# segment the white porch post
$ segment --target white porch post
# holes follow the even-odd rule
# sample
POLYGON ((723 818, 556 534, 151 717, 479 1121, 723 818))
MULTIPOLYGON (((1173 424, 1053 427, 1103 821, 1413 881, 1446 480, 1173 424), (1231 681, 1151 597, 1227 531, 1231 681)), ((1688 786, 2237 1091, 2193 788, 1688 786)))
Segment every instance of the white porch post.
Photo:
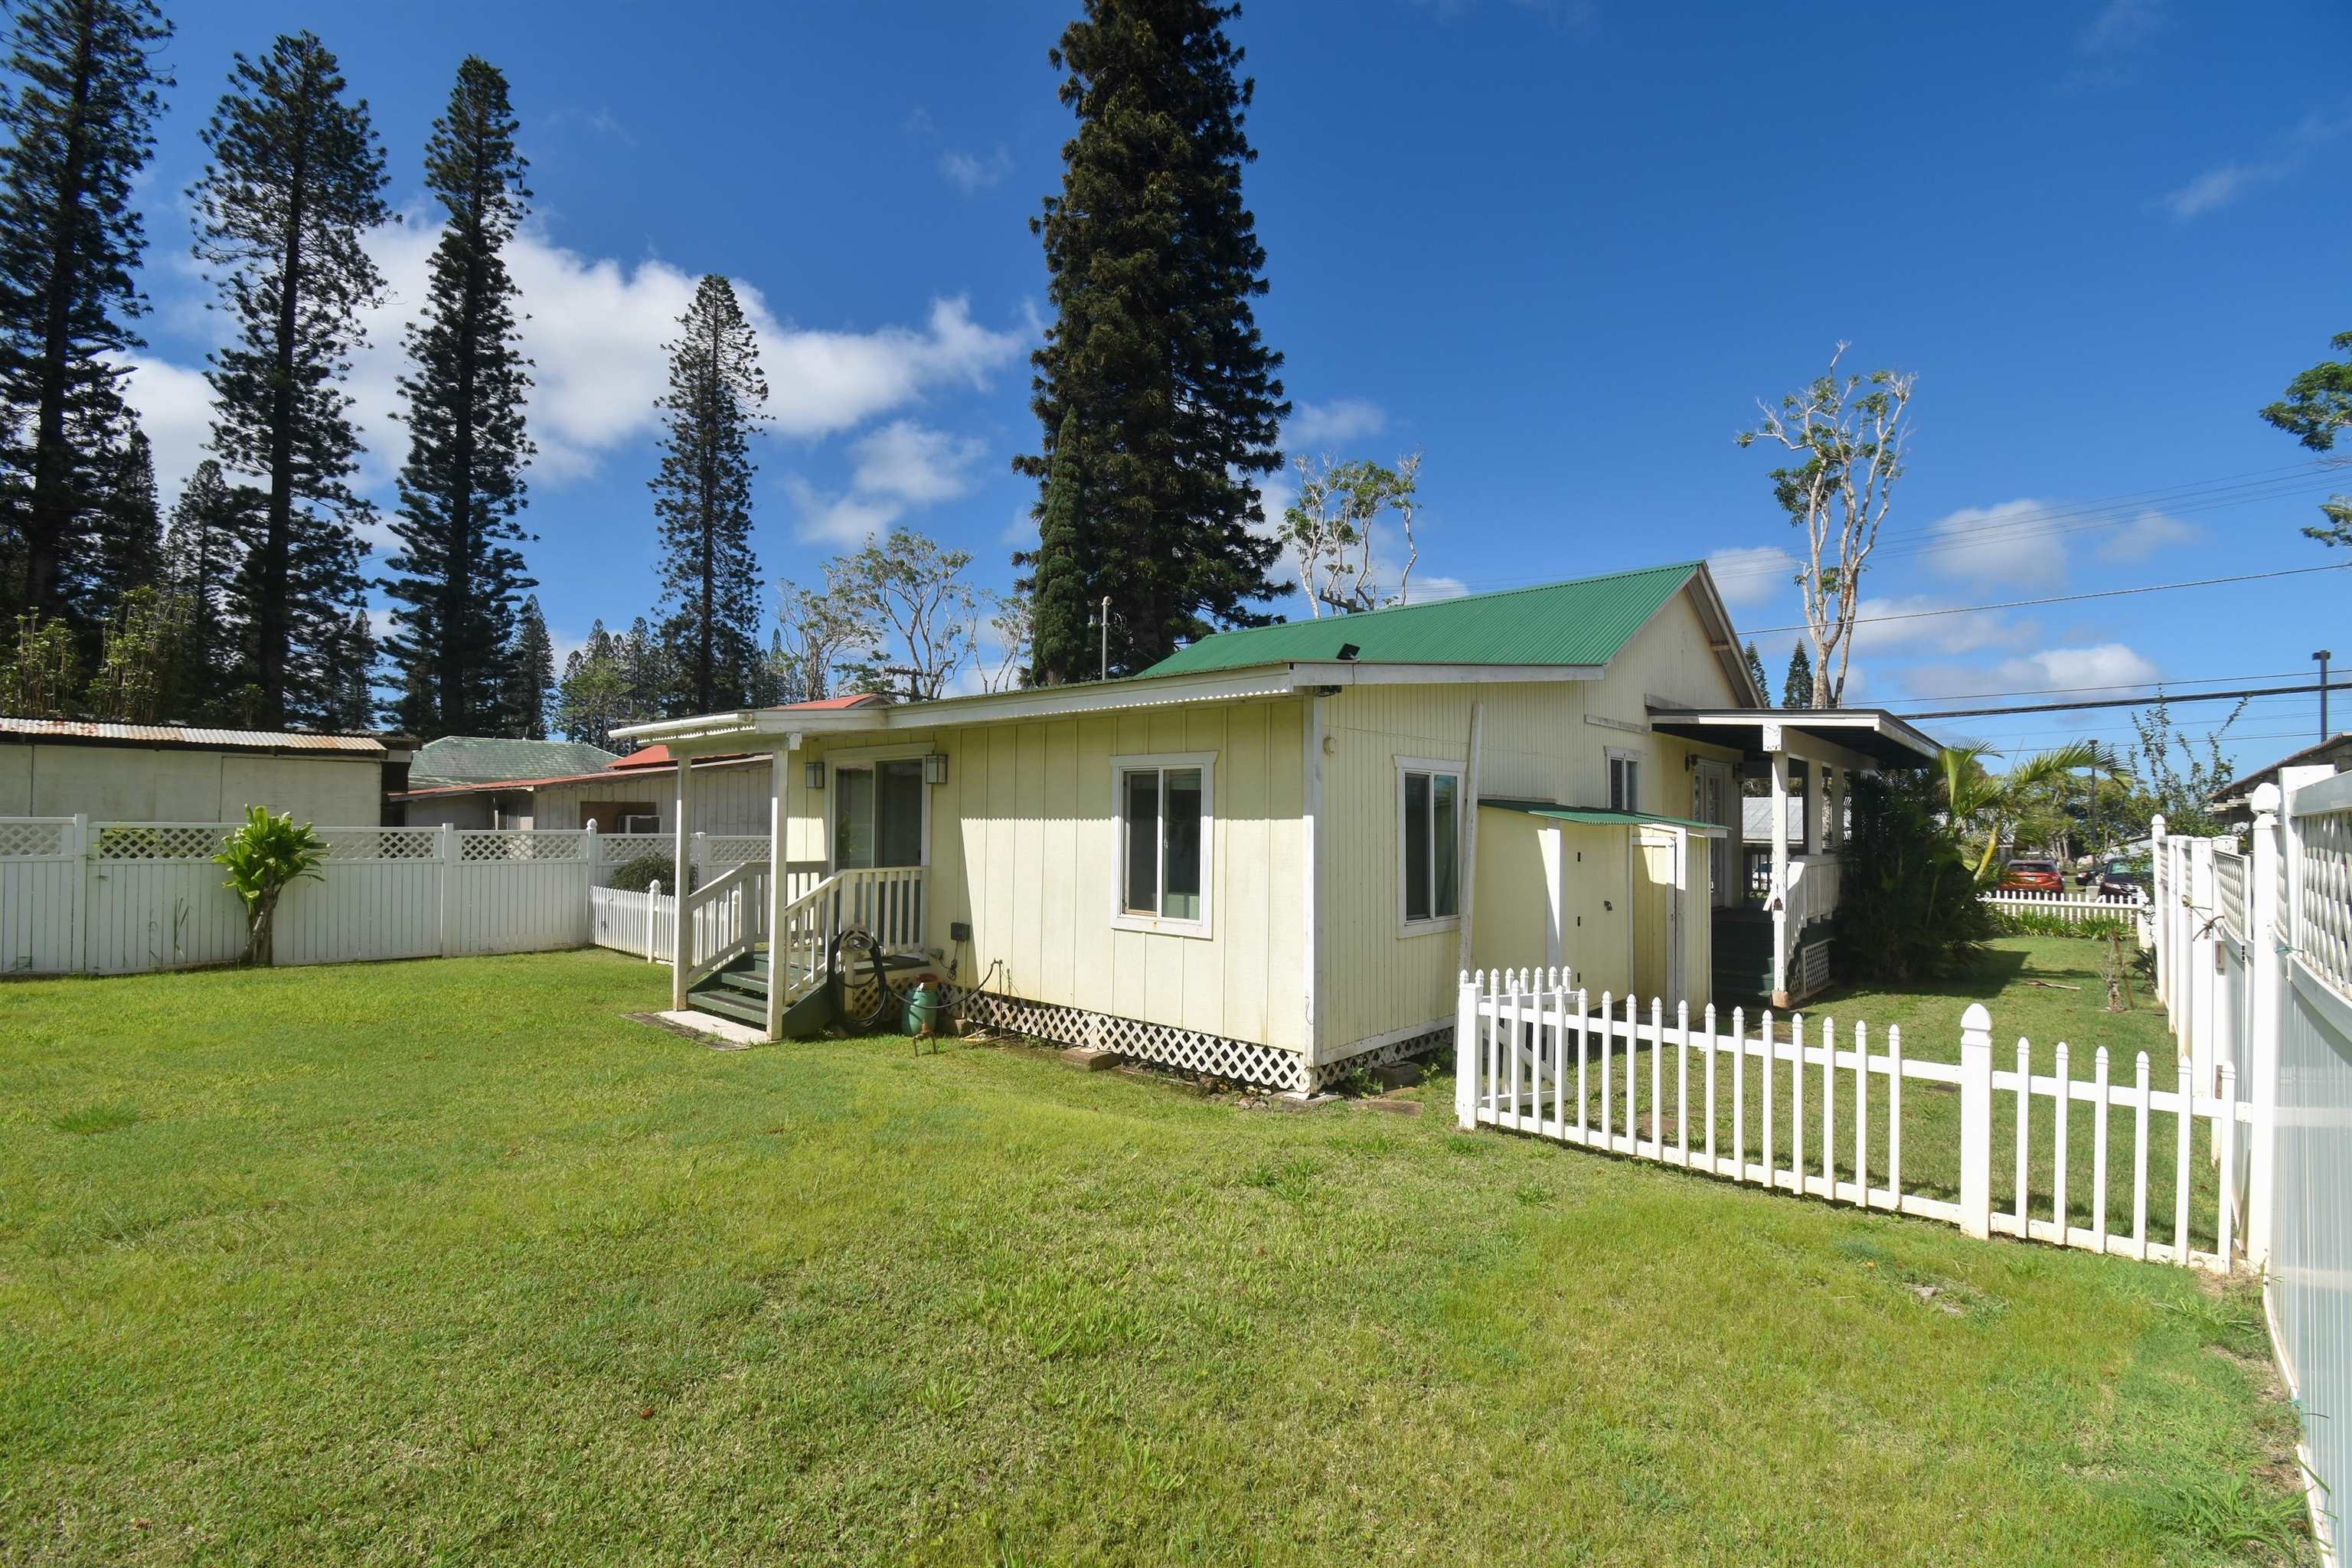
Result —
POLYGON ((771 752, 771 799, 766 928, 769 959, 765 1034, 772 1042, 780 1037, 787 975, 782 928, 782 912, 786 906, 784 879, 784 840, 788 819, 784 796, 793 752, 792 740, 771 752))
POLYGON ((2169 1005, 2171 984, 2174 975, 2168 942, 2172 927, 2167 905, 2168 880, 2167 874, 2167 826, 2163 813, 2155 813, 2150 818, 2151 863, 2150 912, 2157 974, 2156 987, 2158 999, 2169 1005))
POLYGON ((671 1010, 683 1012, 687 1005, 687 976, 692 945, 687 902, 689 882, 689 802, 688 777, 691 760, 672 747, 676 766, 674 785, 673 865, 675 877, 671 1010))
POLYGON ((1825 852, 1835 852, 1842 849, 1844 828, 1844 808, 1850 775, 1848 770, 1841 766, 1830 770, 1825 794, 1826 810, 1822 831, 1822 847, 1825 852))
POLYGON ((1771 851, 1771 885, 1770 904, 1773 924, 1773 957, 1771 973, 1771 992, 1774 1007, 1785 1009, 1789 1005, 1785 973, 1787 954, 1786 907, 1789 884, 1787 815, 1788 784, 1782 731, 1778 723, 1762 726, 1762 742, 1769 754, 1770 780, 1771 851))
POLYGON ((1801 853, 1809 855, 1820 852, 1823 843, 1823 803, 1826 782, 1826 764, 1817 760, 1808 760, 1803 797, 1803 827, 1801 853))

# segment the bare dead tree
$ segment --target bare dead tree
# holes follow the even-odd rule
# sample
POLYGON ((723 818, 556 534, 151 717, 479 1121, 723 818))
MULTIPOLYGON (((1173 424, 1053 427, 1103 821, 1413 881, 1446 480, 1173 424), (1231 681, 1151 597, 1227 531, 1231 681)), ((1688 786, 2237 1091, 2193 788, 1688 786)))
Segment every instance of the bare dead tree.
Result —
POLYGON ((884 665, 878 652, 854 671, 868 689, 887 688, 890 674, 903 675, 911 699, 936 700, 964 664, 977 656, 974 627, 979 607, 978 595, 961 576, 971 559, 968 552, 942 548, 935 540, 904 528, 894 528, 879 544, 870 538, 862 550, 836 560, 828 569, 828 582, 845 605, 904 651, 903 662, 884 665))
POLYGON ((851 602, 838 580, 837 562, 826 567, 827 584, 822 593, 786 580, 780 584, 782 700, 818 700, 831 696, 835 668, 855 655, 872 650, 877 639, 876 627, 851 602))
POLYGON ((1027 594, 1017 593, 995 599, 995 613, 990 621, 999 655, 995 666, 981 668, 982 689, 992 692, 1012 690, 1022 685, 1026 679, 1032 632, 1033 602, 1027 594))
POLYGON ((1313 616, 1319 617, 1325 605, 1343 614, 1407 603, 1411 573, 1417 563, 1417 477, 1423 455, 1416 451, 1401 458, 1393 470, 1363 459, 1338 464, 1328 455, 1315 461, 1300 457, 1294 463, 1300 480, 1297 497, 1285 513, 1284 532, 1313 616), (1376 525, 1381 515, 1391 510, 1398 513, 1405 556, 1393 595, 1386 593, 1375 563, 1376 525))
POLYGON ((1807 537, 1806 564, 1797 576, 1812 648, 1816 701, 1831 708, 1842 704, 1863 573, 1905 469, 1912 426, 1906 413, 1917 375, 1886 369, 1839 377, 1839 366, 1849 344, 1840 342, 1825 374, 1801 391, 1785 395, 1776 409, 1759 398, 1761 422, 1735 437, 1742 449, 1759 439, 1779 443, 1795 460, 1771 471, 1776 499, 1807 537))

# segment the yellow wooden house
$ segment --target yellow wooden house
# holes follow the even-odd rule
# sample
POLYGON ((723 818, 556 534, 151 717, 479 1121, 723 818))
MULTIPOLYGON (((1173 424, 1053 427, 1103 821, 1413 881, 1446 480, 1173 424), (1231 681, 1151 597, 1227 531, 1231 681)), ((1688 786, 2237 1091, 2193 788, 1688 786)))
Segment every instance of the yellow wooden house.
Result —
MULTIPOLYGON (((1892 714, 1767 709, 1705 563, 1685 563, 1214 635, 1130 679, 910 703, 831 702, 703 715, 622 731, 682 758, 772 753, 772 856, 694 889, 683 912, 673 1005, 732 1016, 775 1038, 824 1022, 840 953, 867 937, 898 966, 929 968, 951 987, 967 1016, 1051 1039, 1289 1089, 1310 1089, 1353 1068, 1419 1053, 1448 1039, 1464 968, 1567 968, 1590 989, 1701 1006, 1718 994, 1786 999, 1825 974, 1845 778, 1854 771, 1930 761, 1935 746, 1892 714), (1774 847, 1769 886, 1744 876, 1738 840, 1742 778, 1809 803, 1774 847)), ((678 769, 674 823, 691 821, 694 768, 678 769)))

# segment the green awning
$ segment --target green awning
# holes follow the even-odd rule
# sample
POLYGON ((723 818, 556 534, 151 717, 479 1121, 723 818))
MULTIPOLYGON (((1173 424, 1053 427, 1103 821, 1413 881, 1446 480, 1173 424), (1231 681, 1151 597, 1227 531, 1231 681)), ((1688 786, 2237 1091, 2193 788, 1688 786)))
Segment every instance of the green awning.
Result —
POLYGON ((1724 826, 1660 815, 1601 807, 1574 807, 1536 801, 1482 797, 1480 806, 1586 825, 1635 826, 1652 826, 1672 827, 1707 837, 1727 837, 1730 829, 1724 826))

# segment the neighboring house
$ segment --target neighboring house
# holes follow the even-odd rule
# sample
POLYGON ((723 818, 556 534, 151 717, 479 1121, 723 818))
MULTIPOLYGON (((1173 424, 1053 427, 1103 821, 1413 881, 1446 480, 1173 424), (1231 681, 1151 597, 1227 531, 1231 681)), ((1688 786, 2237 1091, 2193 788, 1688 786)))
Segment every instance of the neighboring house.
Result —
MULTIPOLYGON (((2352 771, 2352 731, 2344 731, 2234 778, 2211 798, 2213 806, 2226 820, 2241 826, 2249 825, 2253 818, 2250 802, 2253 791, 2265 783, 2285 786, 2281 775, 2286 770, 2325 769, 2338 772, 2352 771)), ((2305 772, 2292 782, 2301 784, 2326 774, 2305 772)))
MULTIPOLYGON (((419 751, 407 789, 392 802, 408 826, 471 828, 582 828, 593 824, 605 833, 672 833, 675 763, 667 749, 656 744, 620 756, 587 743, 445 736, 419 751)), ((698 760, 694 817, 688 831, 720 835, 766 834, 770 829, 771 760, 761 753, 698 760)), ((880 697, 858 695, 814 705, 817 711, 882 703, 880 697)))
POLYGON ((211 729, 175 724, 131 724, 0 717, 0 816, 86 816, 94 820, 216 824, 241 819, 252 805, 323 826, 372 826, 383 822, 386 793, 404 786, 413 744, 404 738, 211 729))
MULTIPOLYGON (((1692 563, 1211 636, 1133 679, 904 704, 737 711, 637 726, 621 733, 687 757, 764 752, 775 759, 782 837, 771 861, 716 878, 688 900, 742 899, 767 910, 777 985, 743 935, 676 966, 673 1002, 755 1021, 770 1036, 814 1026, 838 926, 864 923, 964 990, 970 1015, 1040 1036, 1283 1087, 1311 1088, 1351 1066, 1419 1051, 1450 1034, 1463 967, 1569 967, 1590 990, 1690 1005, 1791 992, 1835 902, 1835 857, 1777 851, 1777 893, 1751 903, 1734 868, 1738 775, 1753 763, 1787 789, 1789 758, 1805 758, 1819 821, 1852 771, 1929 763, 1935 744, 1890 714, 1766 710, 1706 567, 1692 563)), ((688 812, 705 775, 698 764, 671 778, 688 812)))

